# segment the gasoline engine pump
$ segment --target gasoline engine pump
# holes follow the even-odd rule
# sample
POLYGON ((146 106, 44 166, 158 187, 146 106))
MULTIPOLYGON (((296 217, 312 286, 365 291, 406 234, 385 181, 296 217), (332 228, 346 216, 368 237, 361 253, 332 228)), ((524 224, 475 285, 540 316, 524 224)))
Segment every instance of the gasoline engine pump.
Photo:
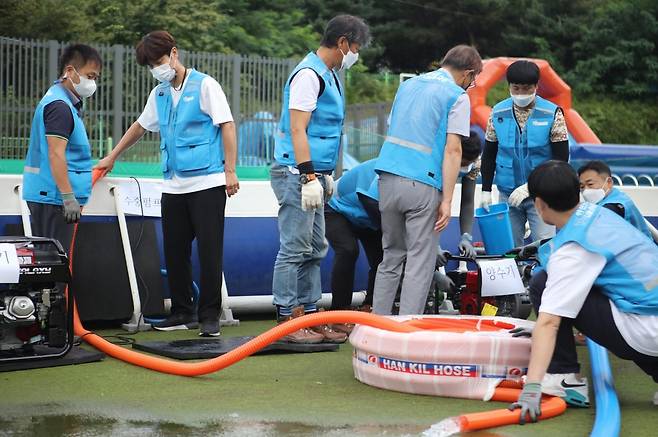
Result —
POLYGON ((476 264, 477 269, 466 271, 459 270, 449 271, 445 274, 452 280, 454 286, 447 290, 441 289, 441 274, 437 269, 434 273, 425 313, 445 314, 480 315, 486 303, 497 308, 496 315, 523 319, 527 319, 531 313, 532 306, 528 292, 528 284, 531 274, 533 260, 516 260, 518 269, 526 290, 525 293, 493 297, 483 297, 481 292, 482 288, 481 271, 477 263, 478 259, 485 259, 494 260, 503 258, 503 256, 479 255, 474 259, 459 256, 449 255, 448 259, 456 261, 463 261, 476 264))
POLYGON ((0 237, 0 243, 9 244, 15 247, 20 272, 18 283, 0 283, 0 362, 33 360, 62 357, 71 349, 73 342, 73 299, 66 299, 65 289, 71 278, 67 256, 61 245, 54 239, 35 237, 0 237))

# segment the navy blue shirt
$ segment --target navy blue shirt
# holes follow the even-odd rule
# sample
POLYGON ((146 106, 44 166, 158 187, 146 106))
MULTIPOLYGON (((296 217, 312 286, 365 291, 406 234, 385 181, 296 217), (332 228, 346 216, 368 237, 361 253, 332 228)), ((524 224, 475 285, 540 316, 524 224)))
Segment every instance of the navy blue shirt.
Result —
MULTIPOLYGON (((68 104, 60 100, 52 102, 45 106, 43 114, 46 136, 57 136, 68 140, 74 128, 74 123, 73 116, 69 107, 68 104)), ((69 92, 72 101, 79 114, 81 113, 83 104, 82 100, 78 99, 76 96, 69 92)))

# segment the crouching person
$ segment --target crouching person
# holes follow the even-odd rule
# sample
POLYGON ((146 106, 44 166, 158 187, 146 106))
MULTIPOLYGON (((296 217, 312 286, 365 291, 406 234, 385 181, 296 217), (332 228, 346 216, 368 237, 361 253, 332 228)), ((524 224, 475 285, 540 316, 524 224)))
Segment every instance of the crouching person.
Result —
MULTIPOLYGON (((378 206, 378 178, 375 170, 376 160, 372 159, 357 166, 345 173, 337 182, 335 193, 325 209, 326 237, 335 252, 331 276, 332 300, 331 310, 345 310, 351 308, 356 264, 360 251, 359 242, 365 251, 369 266, 367 290, 362 309, 367 311, 372 307, 374 283, 378 266, 382 259, 383 253, 382 245, 381 222, 378 206)), ((334 325, 334 329, 347 333, 351 332, 352 325, 334 325)))
POLYGON ((517 402, 509 408, 522 408, 521 422, 525 421, 527 414, 533 422, 540 413, 541 393, 563 397, 570 405, 589 406, 587 381, 579 376, 580 371, 573 334, 573 327, 620 358, 633 361, 658 383, 658 248, 641 232, 609 209, 587 202, 579 203, 579 180, 574 170, 565 162, 549 161, 537 167, 529 176, 528 189, 537 211, 545 222, 558 228, 557 236, 539 248, 539 259, 543 269, 531 279, 530 292, 538 317, 532 335, 532 348, 526 384, 517 402))

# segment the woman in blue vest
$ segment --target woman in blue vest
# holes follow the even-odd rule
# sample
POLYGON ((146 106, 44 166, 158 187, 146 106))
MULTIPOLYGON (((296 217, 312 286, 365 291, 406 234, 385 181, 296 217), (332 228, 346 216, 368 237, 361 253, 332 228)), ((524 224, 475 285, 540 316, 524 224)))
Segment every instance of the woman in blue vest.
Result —
POLYGON ((589 406, 587 381, 579 375, 580 370, 573 333, 573 327, 620 358, 633 361, 658 384, 658 268, 658 247, 636 228, 610 210, 588 202, 579 203, 580 185, 576 172, 566 163, 561 161, 550 161, 539 165, 528 177, 529 193, 538 213, 545 222, 558 227, 557 235, 539 248, 539 259, 543 269, 532 277, 530 288, 530 295, 538 317, 532 334, 532 348, 526 383, 518 400, 511 408, 522 408, 521 421, 525 421, 527 414, 533 422, 539 414, 541 393, 563 397, 570 405, 589 406))
POLYGON ((442 60, 440 69, 409 79, 402 83, 397 91, 391 112, 389 129, 377 161, 376 170, 380 174, 379 186, 384 255, 377 272, 373 298, 373 313, 390 315, 404 266, 399 314, 420 314, 424 309, 438 250, 438 233, 448 225, 453 193, 461 163, 461 140, 470 136, 470 102, 465 90, 473 85, 482 67, 480 55, 473 47, 461 45, 450 49, 442 60))
POLYGON ((221 296, 224 222, 226 197, 237 193, 239 186, 235 170, 237 153, 235 125, 223 90, 214 78, 184 66, 181 62, 174 38, 167 31, 154 31, 145 36, 136 47, 137 63, 148 67, 152 75, 160 84, 151 91, 143 112, 127 131, 109 155, 98 163, 98 168, 109 171, 122 153, 133 145, 148 131, 160 133, 161 166, 164 177, 161 206, 165 261, 172 302, 172 314, 165 321, 151 325, 158 330, 193 329, 200 325, 199 336, 220 336, 219 323, 221 296), (197 240, 200 263, 200 294, 196 314, 192 300, 191 246, 193 239, 197 240))
MULTIPOLYGON (((341 310, 350 309, 353 295, 356 262, 360 252, 359 241, 363 248, 370 267, 365 299, 363 304, 366 308, 372 306, 374 284, 376 272, 383 255, 381 239, 380 219, 378 207, 378 178, 375 170, 376 158, 360 164, 346 172, 337 182, 335 192, 325 209, 326 237, 334 251, 334 256, 331 277, 332 303, 331 309, 341 310)), ((334 329, 349 333, 350 325, 334 325, 334 329)))
POLYGON ((522 245, 526 221, 530 224, 533 242, 548 238, 554 234, 554 228, 541 221, 528 197, 527 178, 531 171, 543 162, 552 159, 568 161, 569 155, 568 133, 562 110, 551 102, 536 95, 540 74, 538 66, 531 61, 520 60, 510 64, 505 75, 509 85, 510 97, 495 105, 488 122, 485 137, 485 145, 482 157, 482 185, 481 206, 487 210, 492 201, 491 192, 494 181, 498 189, 500 203, 509 203, 514 243, 517 247, 522 245))
POLYGON ((23 177, 23 198, 30 208, 32 233, 36 236, 53 238, 59 241, 68 253, 73 231, 72 224, 80 221, 81 207, 85 205, 91 193, 91 172, 92 166, 90 145, 82 116, 84 99, 92 96, 96 89, 96 80, 100 74, 102 63, 99 53, 91 47, 79 43, 64 48, 59 63, 59 79, 48 90, 37 106, 33 118, 23 177))
MULTIPOLYGON (((293 70, 283 87, 283 101, 278 132, 275 136, 275 161, 271 169, 271 185, 279 204, 278 221, 280 245, 274 268, 272 290, 279 323, 317 310, 316 304, 321 297, 320 263, 328 251, 325 237, 324 202, 332 195, 333 183, 331 175, 337 162, 344 117, 344 89, 337 76, 339 70, 349 68, 357 61, 360 48, 369 42, 369 28, 360 18, 348 15, 339 15, 328 22, 319 49, 308 54, 293 70)), ((339 341, 337 334, 324 326, 324 335, 304 329, 286 336, 285 340, 300 343, 318 343, 326 340, 339 341)))
POLYGON ((578 173, 583 197, 586 201, 603 206, 614 211, 651 239, 653 239, 646 221, 642 214, 629 196, 613 186, 610 168, 602 161, 595 160, 586 163, 578 169, 578 173))

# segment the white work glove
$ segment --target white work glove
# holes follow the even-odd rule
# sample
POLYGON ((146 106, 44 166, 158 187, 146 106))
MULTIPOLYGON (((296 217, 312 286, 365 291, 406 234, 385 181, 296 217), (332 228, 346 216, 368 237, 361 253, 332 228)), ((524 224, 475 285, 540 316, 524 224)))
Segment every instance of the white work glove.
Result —
POLYGON ((513 191, 510 195, 508 199, 508 204, 513 207, 519 207, 524 200, 529 197, 529 192, 528 188, 527 183, 520 186, 513 191))
POLYGON ((324 175, 325 183, 325 202, 329 201, 333 195, 334 191, 335 183, 332 176, 330 175, 324 175))
POLYGON ((315 209, 321 207, 323 204, 323 188, 321 184, 317 178, 316 178, 302 185, 301 192, 301 206, 304 211, 315 209))
POLYGON ((481 192, 480 201, 480 207, 486 209, 484 210, 489 211, 489 208, 492 202, 492 195, 490 191, 483 191, 481 192))

